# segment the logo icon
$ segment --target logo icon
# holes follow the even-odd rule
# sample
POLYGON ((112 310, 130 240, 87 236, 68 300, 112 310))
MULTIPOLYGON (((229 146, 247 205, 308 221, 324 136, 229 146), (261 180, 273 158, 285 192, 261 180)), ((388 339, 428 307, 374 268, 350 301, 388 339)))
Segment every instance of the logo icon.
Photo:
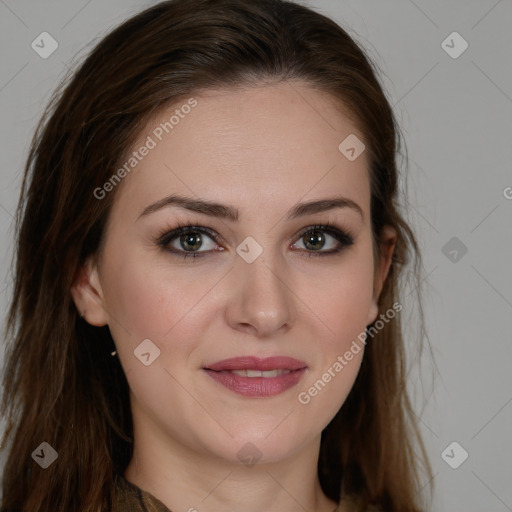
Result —
POLYGON ((41 58, 46 59, 50 57, 57 49, 59 45, 55 39, 47 32, 42 32, 32 41, 31 46, 32 48, 41 58))
POLYGON ((146 366, 150 365, 159 357, 161 352, 159 348, 149 339, 145 339, 136 347, 134 351, 134 355, 146 366))
POLYGON ((457 263, 465 256, 468 251, 467 246, 458 238, 454 236, 442 247, 442 251, 445 256, 453 263, 457 263))
POLYGON ((339 151, 351 162, 356 160, 365 150, 365 145, 355 134, 351 134, 343 140, 338 147, 339 151))
POLYGON ((58 453, 53 449, 53 447, 46 442, 42 442, 32 453, 31 455, 34 461, 36 462, 44 469, 48 468, 58 457, 58 453))
POLYGON ((254 238, 249 236, 237 246, 236 251, 246 262, 250 264, 256 260, 260 256, 263 251, 263 249, 254 238))
POLYGON ((458 32, 454 31, 446 37, 441 44, 442 49, 453 59, 456 59, 462 55, 467 49, 469 45, 468 43, 458 32))
POLYGON ((252 442, 247 442, 237 453, 238 459, 245 465, 251 467, 257 463, 262 457, 262 453, 252 442))
POLYGON ((453 440, 453 442, 449 444, 441 454, 441 458, 453 469, 457 469, 459 467, 465 462, 469 455, 467 451, 457 442, 453 440))

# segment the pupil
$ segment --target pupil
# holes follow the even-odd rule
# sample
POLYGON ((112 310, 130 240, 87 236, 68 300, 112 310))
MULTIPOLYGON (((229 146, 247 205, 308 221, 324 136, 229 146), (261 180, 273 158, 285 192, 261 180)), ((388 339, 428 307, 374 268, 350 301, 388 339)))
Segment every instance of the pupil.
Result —
POLYGON ((196 233, 191 234, 183 235, 182 236, 180 241, 181 243, 183 248, 187 250, 194 250, 198 249, 201 245, 201 239, 200 234, 196 233))
POLYGON ((324 240, 323 234, 319 231, 317 231, 313 232, 308 236, 306 236, 306 241, 305 243, 306 247, 310 248, 314 250, 317 250, 322 248, 324 240), (320 243, 320 246, 314 246, 319 243, 320 243))

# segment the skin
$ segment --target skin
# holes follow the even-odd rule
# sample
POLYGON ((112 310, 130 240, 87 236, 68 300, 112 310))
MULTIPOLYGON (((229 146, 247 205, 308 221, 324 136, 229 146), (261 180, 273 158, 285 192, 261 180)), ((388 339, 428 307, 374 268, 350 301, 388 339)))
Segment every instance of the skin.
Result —
MULTIPOLYGON (((83 267, 72 290, 76 305, 90 325, 109 325, 129 385, 134 426, 134 454, 124 477, 161 500, 170 509, 226 512, 243 507, 248 512, 316 511, 332 512, 338 505, 323 494, 316 474, 321 432, 343 404, 357 376, 363 354, 363 349, 305 406, 298 401, 298 394, 312 386, 378 315, 377 300, 389 268, 396 237, 392 229, 386 228, 387 244, 378 265, 374 266, 370 220, 370 187, 366 152, 351 163, 337 148, 350 133, 364 139, 352 122, 337 109, 333 98, 300 82, 285 82, 227 91, 212 91, 195 96, 198 104, 119 184, 100 253, 83 267), (203 365, 242 354, 263 357, 286 355, 306 362, 308 369, 298 385, 277 396, 256 399, 235 394, 203 373, 203 365), (175 227, 177 222, 209 227, 222 237, 221 244, 202 234, 204 257, 184 259, 165 251, 156 243, 160 233, 175 227), (238 223, 170 206, 141 217, 144 208, 173 193, 232 205, 240 211, 238 223), (308 227, 328 222, 354 235, 354 244, 333 255, 306 257, 311 253, 301 233, 308 227), (284 216, 297 203, 334 197, 347 197, 359 205, 363 215, 346 206, 287 221, 284 216), (143 339, 151 339, 162 353, 150 366, 144 366, 133 354, 143 339), (235 250, 250 235, 264 250, 250 265, 235 250), (262 458, 252 467, 241 463, 236 454, 248 441, 256 446, 262 458)), ((169 119, 176 105, 151 120, 132 149, 140 147, 158 124, 169 119)), ((339 243, 326 231, 323 251, 335 248, 339 243)), ((178 238, 171 242, 175 249, 185 251, 178 238)))

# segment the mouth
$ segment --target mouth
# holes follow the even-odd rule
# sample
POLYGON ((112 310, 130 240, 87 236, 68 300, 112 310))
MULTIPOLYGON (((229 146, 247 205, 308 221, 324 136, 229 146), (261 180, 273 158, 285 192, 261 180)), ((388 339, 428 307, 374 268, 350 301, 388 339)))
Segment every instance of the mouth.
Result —
POLYGON ((279 395, 297 384, 307 369, 306 363, 293 358, 281 356, 262 359, 250 356, 227 359, 202 368, 211 378, 231 391, 243 396, 252 397, 267 397, 279 395))
POLYGON ((257 370, 252 370, 246 369, 248 370, 224 370, 220 373, 231 373, 238 376, 243 377, 255 378, 256 377, 270 378, 288 374, 293 370, 276 369, 263 371, 257 370))

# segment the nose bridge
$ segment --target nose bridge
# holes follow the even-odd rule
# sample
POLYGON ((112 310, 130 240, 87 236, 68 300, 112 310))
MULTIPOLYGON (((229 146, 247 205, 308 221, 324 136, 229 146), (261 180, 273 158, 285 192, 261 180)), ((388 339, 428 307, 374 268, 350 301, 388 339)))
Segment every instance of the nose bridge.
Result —
MULTIPOLYGON (((286 272, 284 263, 279 255, 272 253, 270 249, 265 249, 249 264, 250 259, 244 259, 244 253, 236 260, 233 276, 232 292, 228 318, 233 327, 248 329, 252 327, 260 336, 269 335, 286 325, 290 325, 293 319, 293 299, 286 283, 286 272)), ((242 242, 238 250, 248 249, 242 242)), ((248 241, 249 251, 254 250, 248 241)))

